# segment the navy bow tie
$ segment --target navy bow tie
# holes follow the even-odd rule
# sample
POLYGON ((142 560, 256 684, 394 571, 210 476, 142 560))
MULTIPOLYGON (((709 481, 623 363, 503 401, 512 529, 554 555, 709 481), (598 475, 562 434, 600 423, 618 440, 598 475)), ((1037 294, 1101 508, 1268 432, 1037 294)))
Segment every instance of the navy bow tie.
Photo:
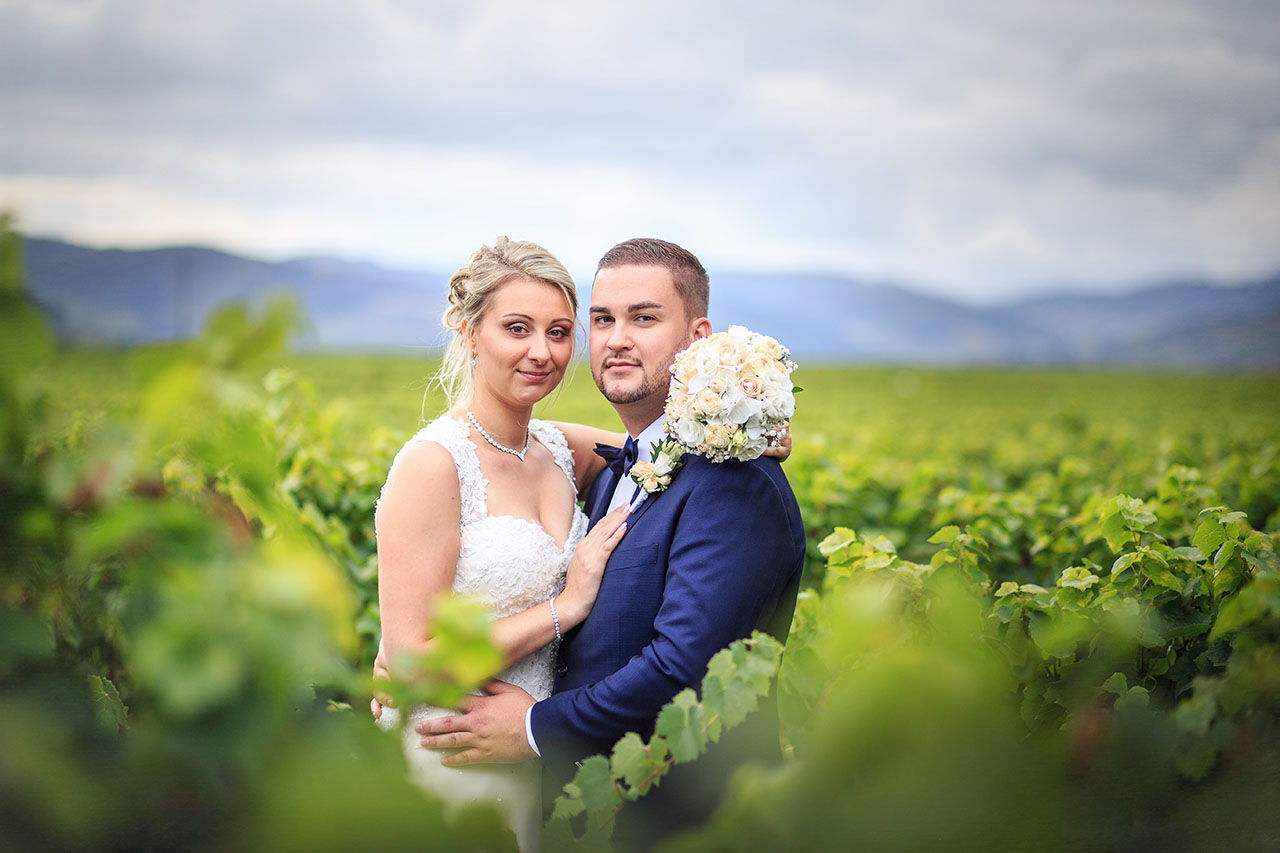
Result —
POLYGON ((599 443, 595 445, 594 452, 605 460, 608 468, 620 477, 625 475, 635 463, 638 457, 638 445, 635 439, 628 437, 621 449, 605 444, 599 443))

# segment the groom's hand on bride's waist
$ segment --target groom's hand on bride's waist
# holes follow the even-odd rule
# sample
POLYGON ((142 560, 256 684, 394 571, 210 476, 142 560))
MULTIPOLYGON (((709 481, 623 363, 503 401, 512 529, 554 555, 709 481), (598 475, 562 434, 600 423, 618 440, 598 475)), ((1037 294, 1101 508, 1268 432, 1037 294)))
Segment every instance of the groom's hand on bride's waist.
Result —
POLYGON ((526 737, 525 718, 528 708, 536 702, 525 690, 505 682, 495 681, 486 686, 487 695, 469 697, 463 701, 464 714, 427 719, 416 724, 415 729, 422 736, 422 747, 435 749, 456 748, 462 751, 442 756, 441 763, 447 766, 461 766, 477 763, 517 763, 536 757, 526 737))

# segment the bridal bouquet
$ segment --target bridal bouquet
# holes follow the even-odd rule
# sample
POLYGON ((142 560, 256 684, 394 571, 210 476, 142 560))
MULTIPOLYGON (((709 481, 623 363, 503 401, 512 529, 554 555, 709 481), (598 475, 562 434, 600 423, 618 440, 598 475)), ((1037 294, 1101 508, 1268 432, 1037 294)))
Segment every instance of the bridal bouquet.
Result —
POLYGON ((671 368, 673 379, 666 407, 666 431, 686 450, 701 454, 716 463, 731 459, 745 461, 758 457, 783 434, 795 409, 794 388, 790 375, 796 366, 787 349, 776 340, 738 325, 698 340, 677 356, 671 368))

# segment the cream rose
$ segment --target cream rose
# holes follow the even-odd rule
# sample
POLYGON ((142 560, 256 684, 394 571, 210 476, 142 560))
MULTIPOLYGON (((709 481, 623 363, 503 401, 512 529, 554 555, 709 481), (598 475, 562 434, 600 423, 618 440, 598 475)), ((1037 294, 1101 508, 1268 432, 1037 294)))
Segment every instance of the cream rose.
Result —
POLYGON ((726 336, 716 341, 713 348, 714 353, 720 368, 736 371, 745 363, 746 358, 742 348, 734 338, 726 336))
POLYGON ((708 447, 715 450, 722 450, 728 448, 732 439, 734 429, 731 425, 720 423, 716 423, 707 425, 705 442, 708 447))
POLYGON ((723 407, 722 397, 708 387, 699 392, 691 402, 689 408, 691 413, 696 412, 699 417, 712 417, 720 413, 723 407))

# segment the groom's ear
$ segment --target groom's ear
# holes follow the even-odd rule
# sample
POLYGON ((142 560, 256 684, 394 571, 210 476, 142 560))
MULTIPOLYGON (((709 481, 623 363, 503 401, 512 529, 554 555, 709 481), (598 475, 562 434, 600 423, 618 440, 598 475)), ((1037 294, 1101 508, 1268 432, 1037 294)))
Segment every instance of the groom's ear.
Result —
POLYGON ((704 338, 709 336, 712 330, 712 326, 708 318, 704 317, 699 317, 691 325, 692 338, 704 338))

